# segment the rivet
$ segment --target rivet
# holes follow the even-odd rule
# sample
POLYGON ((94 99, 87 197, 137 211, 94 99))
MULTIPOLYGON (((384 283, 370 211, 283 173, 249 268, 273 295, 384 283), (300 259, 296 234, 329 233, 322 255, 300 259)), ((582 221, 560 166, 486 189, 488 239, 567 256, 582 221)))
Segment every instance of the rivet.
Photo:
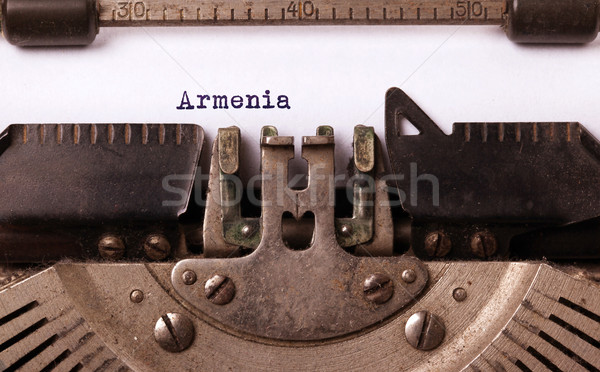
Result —
POLYGON ((415 281, 417 276, 416 275, 415 271, 412 269, 407 269, 403 271, 401 276, 403 281, 407 283, 411 283, 415 281))
POLYGON ((339 233, 343 236, 348 237, 352 235, 353 231, 353 229, 351 225, 347 224, 342 224, 339 230, 339 233))
POLYGON ((467 297, 467 293, 465 289, 460 287, 453 290, 453 297, 456 301, 460 302, 464 301, 467 297))
POLYGON ((144 297, 144 293, 140 290, 136 289, 130 293, 130 298, 131 302, 135 303, 139 303, 143 301, 144 297))
POLYGON ((246 224, 241 229, 241 233, 243 237, 247 239, 252 237, 255 234, 256 230, 252 225, 246 224))
POLYGON ((195 272, 190 270, 185 270, 182 275, 182 279, 183 283, 187 285, 191 285, 195 283, 197 279, 197 276, 195 272))

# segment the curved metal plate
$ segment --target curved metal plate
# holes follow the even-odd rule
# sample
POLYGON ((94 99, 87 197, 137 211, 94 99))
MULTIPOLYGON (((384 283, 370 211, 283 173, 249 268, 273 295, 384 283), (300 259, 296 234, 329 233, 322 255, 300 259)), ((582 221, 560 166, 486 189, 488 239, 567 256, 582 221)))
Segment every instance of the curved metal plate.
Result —
POLYGON ((377 323, 397 312, 415 299, 424 288, 428 279, 427 270, 421 262, 413 257, 379 258, 366 258, 353 256, 343 251, 332 238, 331 244, 315 246, 305 251, 294 251, 287 249, 281 241, 271 241, 263 243, 280 249, 271 249, 234 259, 190 259, 179 262, 173 270, 171 280, 177 292, 195 307, 226 326, 261 337, 283 340, 317 340, 335 337, 358 331, 377 323), (395 289, 392 298, 382 305, 376 305, 366 299, 363 292, 363 282, 371 273, 383 273, 391 278, 395 289), (236 289, 235 297, 232 302, 223 306, 213 304, 204 295, 204 283, 215 274, 227 276, 234 282, 236 289), (181 276, 187 270, 193 270, 199 279, 194 285, 185 285, 181 276), (414 283, 404 283, 401 279, 402 271, 412 269, 417 274, 414 283))

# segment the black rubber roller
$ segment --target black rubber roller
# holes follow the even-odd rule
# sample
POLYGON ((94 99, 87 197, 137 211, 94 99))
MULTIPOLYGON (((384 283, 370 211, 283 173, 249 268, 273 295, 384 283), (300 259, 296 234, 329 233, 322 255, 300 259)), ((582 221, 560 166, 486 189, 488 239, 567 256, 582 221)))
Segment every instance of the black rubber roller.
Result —
POLYGON ((510 40, 521 43, 585 43, 595 40, 599 30, 599 0, 508 0, 508 18, 506 32, 510 40))
POLYGON ((91 43, 95 38, 98 31, 98 12, 96 0, 3 0, 2 9, 2 31, 4 36, 11 44, 21 46, 43 46, 86 45, 91 43))

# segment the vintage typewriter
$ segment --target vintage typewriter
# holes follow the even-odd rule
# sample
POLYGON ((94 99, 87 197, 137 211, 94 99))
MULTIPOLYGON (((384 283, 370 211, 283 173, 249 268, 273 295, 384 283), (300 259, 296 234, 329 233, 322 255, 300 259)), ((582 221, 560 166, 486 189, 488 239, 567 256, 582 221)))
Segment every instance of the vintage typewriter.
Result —
POLYGON ((315 135, 302 137, 302 157, 309 163, 306 188, 289 186, 288 163, 294 156, 294 138, 280 135, 274 126, 263 127, 260 137, 260 174, 250 182, 238 176, 246 161, 240 157, 241 136, 238 127, 221 128, 210 150, 210 171, 198 167, 205 142, 200 126, 184 124, 31 124, 10 126, 0 137, 0 254, 2 265, 0 288, 0 371, 182 371, 245 370, 598 371, 600 367, 600 202, 600 144, 578 123, 456 123, 448 136, 399 88, 386 92, 385 123, 386 152, 371 127, 355 126, 352 158, 342 181, 334 173, 334 128, 320 125, 315 135), (419 135, 406 135, 407 121, 419 131, 419 135))

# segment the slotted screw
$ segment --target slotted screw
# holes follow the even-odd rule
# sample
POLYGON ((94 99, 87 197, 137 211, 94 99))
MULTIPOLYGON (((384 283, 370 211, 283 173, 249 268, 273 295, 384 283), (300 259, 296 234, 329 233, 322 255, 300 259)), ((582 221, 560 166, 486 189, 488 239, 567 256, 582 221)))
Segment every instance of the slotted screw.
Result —
POLYGON ((488 230, 484 231, 476 232, 471 238, 470 247, 471 245, 471 252, 476 256, 480 258, 486 258, 491 256, 495 254, 497 250, 497 238, 488 230))
POLYGON ((206 281, 205 286, 205 295, 208 300, 217 305, 224 305, 232 301, 235 295, 236 290, 234 284, 232 280, 226 276, 217 274, 206 281))
POLYGON ((144 246, 144 250, 147 257, 153 260, 160 260, 165 259, 169 255, 171 251, 171 247, 169 242, 166 237, 160 234, 152 234, 147 237, 144 246))
POLYGON ((425 351, 434 349, 440 345, 444 338, 445 334, 445 328, 440 318, 433 314, 427 311, 421 311, 412 315, 407 321, 405 328, 405 336, 408 343, 416 349, 425 351))
POLYGON ((368 275, 363 284, 363 290, 365 298, 371 302, 378 304, 382 304, 388 301, 392 296, 394 292, 394 286, 393 282, 387 275, 379 273, 368 275))
POLYGON ((154 336, 157 343, 165 350, 172 352, 180 352, 188 348, 193 342, 195 334, 194 326, 191 320, 187 317, 178 313, 167 313, 159 318, 155 325, 154 336))
POLYGON ((122 258, 125 252, 125 246, 123 242, 120 238, 113 235, 106 235, 101 238, 98 243, 98 247, 99 253, 101 257, 106 259, 115 260, 122 258))
POLYGON ((452 243, 450 239, 444 232, 440 231, 436 231, 431 233, 426 236, 424 243, 426 252, 431 257, 443 257, 447 255, 450 251, 452 247, 452 243))

